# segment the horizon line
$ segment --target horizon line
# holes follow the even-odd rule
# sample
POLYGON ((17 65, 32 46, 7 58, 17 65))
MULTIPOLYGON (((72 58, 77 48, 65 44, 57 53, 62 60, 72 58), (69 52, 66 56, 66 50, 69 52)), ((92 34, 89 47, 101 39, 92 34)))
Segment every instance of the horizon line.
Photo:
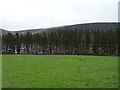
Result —
POLYGON ((32 28, 20 29, 16 30, 18 29, 14 30, 10 29, 12 30, 10 30, 3 28, 0 27, 0 29, 2 29, 8 31, 20 31, 31 30, 44 29, 52 28, 61 27, 75 25, 77 25, 82 24, 80 25, 85 24, 89 24, 102 23, 120 23, 120 21, 104 21, 106 22, 102 21, 100 22, 89 22, 81 23, 77 24, 79 23, 73 24, 69 24, 63 25, 53 26, 40 28, 32 28))

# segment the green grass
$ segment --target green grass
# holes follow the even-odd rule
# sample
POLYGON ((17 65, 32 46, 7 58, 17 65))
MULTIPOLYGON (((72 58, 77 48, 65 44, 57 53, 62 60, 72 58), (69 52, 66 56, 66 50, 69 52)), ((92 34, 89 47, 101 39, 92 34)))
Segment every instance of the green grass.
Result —
POLYGON ((3 88, 114 88, 118 87, 118 57, 108 56, 87 56, 69 55, 3 55, 3 68, 3 88))

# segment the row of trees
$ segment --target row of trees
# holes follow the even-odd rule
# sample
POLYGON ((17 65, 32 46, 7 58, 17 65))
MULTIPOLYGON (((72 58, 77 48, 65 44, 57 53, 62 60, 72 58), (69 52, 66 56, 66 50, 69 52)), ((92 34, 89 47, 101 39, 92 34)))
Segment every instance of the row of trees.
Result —
POLYGON ((33 34, 28 32, 29 33, 23 34, 17 34, 19 33, 13 34, 9 33, 4 35, 2 35, 2 53, 5 54, 15 54, 13 53, 20 54, 65 54, 76 55, 80 55, 85 54, 85 55, 89 54, 96 55, 118 55, 118 43, 117 30, 55 30, 57 31, 52 31, 40 33, 33 34))

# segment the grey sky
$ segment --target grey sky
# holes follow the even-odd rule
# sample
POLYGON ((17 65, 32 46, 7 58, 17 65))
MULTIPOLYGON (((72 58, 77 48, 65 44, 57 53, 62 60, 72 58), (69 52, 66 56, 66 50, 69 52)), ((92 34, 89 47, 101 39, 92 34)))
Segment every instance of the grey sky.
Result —
POLYGON ((118 20, 118 1, 120 0, 0 0, 0 28, 6 29, 9 30, 19 30, 30 29, 43 28, 56 26, 67 25, 84 23, 95 22, 113 22, 118 20))

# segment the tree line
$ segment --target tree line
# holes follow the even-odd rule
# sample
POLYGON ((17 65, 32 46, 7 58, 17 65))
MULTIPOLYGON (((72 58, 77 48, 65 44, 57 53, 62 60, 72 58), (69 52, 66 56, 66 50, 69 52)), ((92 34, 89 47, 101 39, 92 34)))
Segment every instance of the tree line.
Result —
POLYGON ((20 34, 16 33, 16 34, 9 33, 4 35, 2 35, 2 53, 5 54, 57 54, 80 55, 118 55, 118 44, 117 29, 115 30, 58 30, 46 32, 40 33, 32 33, 20 34))

